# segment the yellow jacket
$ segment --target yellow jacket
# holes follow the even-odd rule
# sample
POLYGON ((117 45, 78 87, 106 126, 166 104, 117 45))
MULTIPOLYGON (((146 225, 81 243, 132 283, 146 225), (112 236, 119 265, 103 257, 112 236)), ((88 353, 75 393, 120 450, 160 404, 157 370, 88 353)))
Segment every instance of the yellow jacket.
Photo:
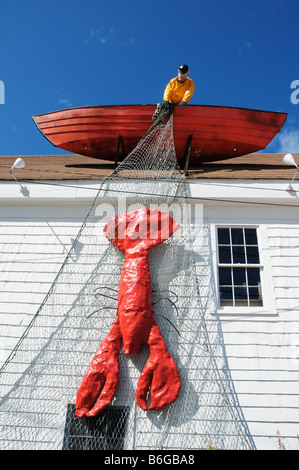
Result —
POLYGON ((183 101, 187 103, 189 102, 193 94, 195 89, 195 85, 192 79, 188 77, 184 83, 180 83, 177 76, 176 78, 171 79, 165 89, 163 99, 164 101, 168 101, 176 105, 183 101))

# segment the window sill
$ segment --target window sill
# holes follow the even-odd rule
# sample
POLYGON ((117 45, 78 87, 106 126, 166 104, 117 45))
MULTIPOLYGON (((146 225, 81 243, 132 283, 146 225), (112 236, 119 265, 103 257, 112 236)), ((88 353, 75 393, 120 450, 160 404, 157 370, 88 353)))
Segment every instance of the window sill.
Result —
POLYGON ((225 307, 221 308, 218 308, 216 312, 212 312, 211 315, 216 316, 229 316, 233 317, 240 316, 245 317, 243 316, 250 317, 276 317, 278 316, 277 312, 275 308, 268 309, 265 307, 225 307))

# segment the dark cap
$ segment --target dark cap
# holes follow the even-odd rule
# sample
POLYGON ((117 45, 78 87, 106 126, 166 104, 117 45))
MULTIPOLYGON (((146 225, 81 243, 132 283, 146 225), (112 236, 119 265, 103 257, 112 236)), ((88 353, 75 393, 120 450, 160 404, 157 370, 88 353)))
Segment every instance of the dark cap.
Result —
POLYGON ((181 65, 178 70, 181 71, 182 75, 183 74, 187 73, 189 69, 188 65, 184 64, 185 65, 181 65))

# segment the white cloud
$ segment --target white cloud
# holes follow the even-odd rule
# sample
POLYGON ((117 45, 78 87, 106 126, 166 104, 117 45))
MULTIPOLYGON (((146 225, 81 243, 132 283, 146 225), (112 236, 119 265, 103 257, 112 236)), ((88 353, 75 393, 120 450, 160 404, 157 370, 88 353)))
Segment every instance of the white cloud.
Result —
POLYGON ((270 151, 274 153, 299 153, 299 129, 291 128, 286 128, 279 133, 268 146, 267 151, 270 151))
POLYGON ((114 29, 113 27, 107 28, 105 26, 101 26, 98 28, 91 27, 89 32, 89 36, 83 40, 87 44, 88 44, 94 40, 99 39, 101 44, 107 44, 109 35, 113 33, 114 29))
POLYGON ((57 103, 59 103, 57 104, 65 107, 71 107, 72 105, 72 104, 71 100, 67 99, 59 99, 57 103))
POLYGON ((288 152, 299 153, 299 130, 295 129, 285 129, 285 130, 281 132, 278 136, 279 152, 280 153, 288 152))
POLYGON ((249 41, 245 41, 238 50, 239 55, 242 57, 243 57, 246 52, 252 47, 252 43, 249 41))
POLYGON ((115 30, 113 26, 108 27, 104 26, 101 26, 97 28, 91 27, 89 32, 89 36, 84 39, 85 44, 89 44, 93 41, 96 41, 103 45, 107 44, 107 43, 118 46, 127 46, 135 44, 135 37, 124 38, 121 32, 115 30))

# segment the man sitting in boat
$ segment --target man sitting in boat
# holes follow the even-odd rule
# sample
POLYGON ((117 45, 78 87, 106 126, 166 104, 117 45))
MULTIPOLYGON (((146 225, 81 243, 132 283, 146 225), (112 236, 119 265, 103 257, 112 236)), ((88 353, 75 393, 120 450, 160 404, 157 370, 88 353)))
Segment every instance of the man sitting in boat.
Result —
MULTIPOLYGON (((190 71, 188 66, 185 64, 180 66, 178 70, 178 74, 175 78, 171 79, 165 89, 163 97, 163 102, 158 104, 156 109, 152 117, 152 121, 157 125, 167 116, 172 113, 175 105, 176 105, 182 109, 186 108, 187 104, 191 99, 193 95, 195 88, 193 80, 188 77, 190 71)), ((151 126, 150 131, 153 130, 151 126)))
POLYGON ((171 79, 166 88, 164 92, 163 101, 162 107, 167 109, 170 108, 170 104, 177 105, 180 109, 185 109, 187 104, 193 96, 195 88, 195 85, 192 79, 188 77, 190 71, 188 66, 185 64, 180 66, 178 70, 178 74, 175 78, 171 79))

